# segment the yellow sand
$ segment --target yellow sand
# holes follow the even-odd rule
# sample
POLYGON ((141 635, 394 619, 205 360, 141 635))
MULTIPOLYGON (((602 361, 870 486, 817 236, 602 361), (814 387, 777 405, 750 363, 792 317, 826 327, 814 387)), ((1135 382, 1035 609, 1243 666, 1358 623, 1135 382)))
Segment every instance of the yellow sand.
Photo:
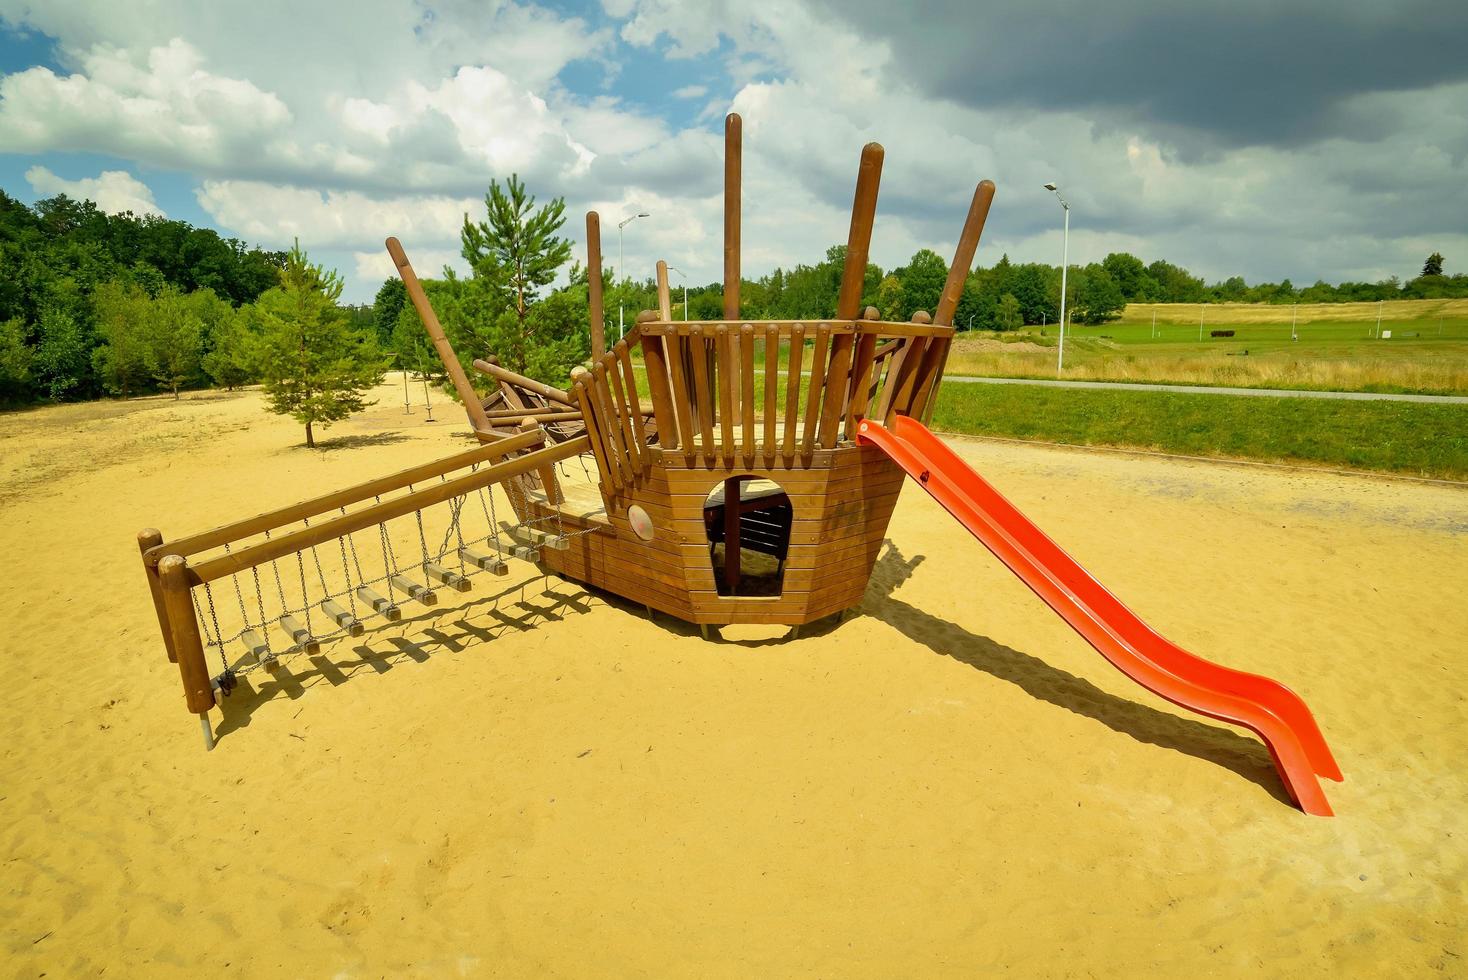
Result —
POLYGON ((1309 818, 1288 806, 1260 743, 1150 697, 1111 669, 921 492, 906 490, 861 616, 776 643, 768 629, 729 628, 724 643, 703 643, 693 628, 528 572, 466 596, 470 604, 343 643, 230 701, 217 751, 206 754, 161 645, 135 552, 134 532, 153 523, 174 536, 465 447, 459 415, 445 404, 434 426, 404 415, 387 387, 381 406, 326 433, 336 448, 306 452, 295 424, 263 413, 256 392, 56 408, 0 417, 0 551, 6 559, 1 610, 0 954, 12 976, 766 976, 1183 975, 1468 974, 1468 599, 1468 491, 1375 479, 961 441, 958 450, 1127 602, 1177 642, 1222 662, 1279 677, 1309 700, 1348 777, 1327 789, 1339 817, 1309 818))

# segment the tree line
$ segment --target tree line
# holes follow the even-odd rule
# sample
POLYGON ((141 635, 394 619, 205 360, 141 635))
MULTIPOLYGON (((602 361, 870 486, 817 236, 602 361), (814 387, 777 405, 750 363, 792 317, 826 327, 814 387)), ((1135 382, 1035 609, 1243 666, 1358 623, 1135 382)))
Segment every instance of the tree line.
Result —
MULTIPOLYGON (((181 221, 102 212, 91 202, 57 196, 27 206, 0 191, 0 404, 134 395, 264 382, 269 403, 310 426, 331 421, 354 408, 392 359, 403 369, 438 374, 437 359, 399 278, 385 280, 371 306, 342 306, 340 277, 311 263, 299 246, 288 252, 262 250, 181 221)), ((571 244, 559 235, 565 220, 563 198, 541 206, 514 174, 505 185, 491 180, 482 221, 464 220, 460 238, 468 276, 447 269, 422 281, 453 345, 465 361, 492 351, 512 370, 560 385, 588 353, 586 268, 571 260, 571 244)), ((1468 296, 1468 275, 1445 275, 1443 256, 1433 252, 1416 279, 1296 287, 1289 281, 1249 285, 1240 276, 1210 285, 1180 266, 1119 252, 1068 271, 1067 306, 1074 322, 1099 323, 1116 316, 1129 302, 1322 302, 1468 296)), ((959 329, 1004 330, 1054 322, 1060 310, 1061 269, 1044 263, 1013 263, 1007 255, 968 274, 954 320, 959 329)), ((845 263, 845 246, 835 245, 816 264, 782 268, 741 284, 741 316, 750 319, 815 319, 832 315, 845 263)), ((908 320, 916 310, 934 311, 948 272, 944 257, 924 248, 890 271, 869 263, 863 281, 863 305, 875 306, 886 320, 908 320)), ((629 325, 638 311, 658 306, 653 279, 632 279, 609 267, 602 273, 608 336, 615 336, 619 304, 629 325)), ((722 283, 687 285, 687 318, 710 321, 722 317, 722 283)), ((682 315, 683 283, 673 282, 674 315, 682 315)))
MULTIPOLYGON (((1319 303, 1468 297, 1468 275, 1444 276, 1442 255, 1434 252, 1424 264, 1423 274, 1404 283, 1394 277, 1374 283, 1317 283, 1298 289, 1291 282, 1248 284, 1241 276, 1210 284, 1181 267, 1160 259, 1149 264, 1127 252, 1109 253, 1101 262, 1072 266, 1067 277, 1067 316, 1074 323, 1098 324, 1117 317, 1128 303, 1319 303)), ((990 267, 976 267, 967 277, 953 323, 960 329, 1006 330, 1057 322, 1060 307, 1061 269, 1044 263, 1013 263, 1006 254, 990 267)), ((777 269, 762 278, 741 281, 741 316, 747 319, 811 319, 832 315, 845 263, 845 245, 830 246, 822 262, 777 269)), ((947 260, 932 250, 922 248, 905 265, 888 271, 869 263, 864 279, 862 305, 876 307, 884 319, 903 321, 919 310, 933 312, 947 275, 947 260)), ((618 301, 626 307, 629 322, 637 311, 657 307, 654 280, 622 278, 606 286, 607 319, 614 329, 618 301)), ((722 283, 687 284, 687 318, 694 321, 722 319, 722 283)), ((670 286, 676 317, 683 318, 683 284, 675 279, 670 286)))

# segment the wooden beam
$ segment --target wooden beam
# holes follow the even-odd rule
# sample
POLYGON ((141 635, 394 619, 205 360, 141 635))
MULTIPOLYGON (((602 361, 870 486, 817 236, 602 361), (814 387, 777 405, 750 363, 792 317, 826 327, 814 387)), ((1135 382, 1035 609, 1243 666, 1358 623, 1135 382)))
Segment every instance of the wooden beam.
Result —
POLYGON ((948 275, 933 318, 935 325, 951 325, 974 258, 995 192, 993 181, 983 180, 976 187, 948 275))
POLYGON ((586 216, 589 300, 589 323, 591 354, 593 359, 599 359, 605 354, 602 267, 599 215, 594 211, 589 211, 586 216))
POLYGON ((490 428, 480 398, 459 361, 398 239, 390 236, 386 241, 386 247, 405 286, 407 292, 463 404, 472 427, 476 430, 490 428))
POLYGON ((188 569, 189 580, 195 584, 211 581, 337 538, 354 531, 361 530, 531 471, 548 463, 578 455, 588 449, 589 441, 583 436, 514 459, 484 467, 476 472, 435 484, 428 484, 410 494, 377 503, 359 510, 210 559, 188 569))
POLYGON ((478 463, 483 463, 520 450, 542 445, 545 434, 538 431, 512 437, 434 461, 416 466, 339 491, 270 511, 148 549, 143 559, 155 565, 168 553, 186 556, 210 549, 308 518, 327 513, 478 463))
POLYGON ((723 308, 725 320, 737 320, 740 315, 740 260, 742 173, 742 119, 737 113, 731 113, 726 116, 725 145, 724 231, 724 281, 723 308))
POLYGON ((476 369, 501 381, 506 381, 514 385, 569 408, 576 407, 568 392, 509 370, 489 360, 477 359, 472 363, 476 369))

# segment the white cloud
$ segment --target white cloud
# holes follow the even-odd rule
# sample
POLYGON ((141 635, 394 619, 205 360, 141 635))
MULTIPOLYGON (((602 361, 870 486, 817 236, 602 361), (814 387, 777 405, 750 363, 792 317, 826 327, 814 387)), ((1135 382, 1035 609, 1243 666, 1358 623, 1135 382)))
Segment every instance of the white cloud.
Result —
POLYGON ((127 51, 99 46, 86 53, 83 71, 61 77, 44 67, 36 67, 0 78, 0 142, 10 152, 80 151, 101 152, 165 166, 219 169, 242 156, 257 154, 290 123, 291 113, 279 98, 246 80, 218 76, 204 69, 202 55, 186 41, 175 39, 137 59, 127 51))
POLYGON ((273 247, 286 247, 297 236, 306 247, 362 249, 379 246, 388 235, 398 236, 410 247, 417 241, 437 245, 457 239, 465 214, 482 211, 482 204, 474 199, 443 196, 406 196, 380 198, 353 191, 329 192, 250 181, 207 181, 195 192, 199 204, 219 224, 273 247))
POLYGON ((37 165, 28 169, 24 176, 36 194, 45 197, 63 194, 78 200, 91 200, 103 211, 109 213, 131 212, 137 216, 150 215, 165 216, 162 209, 158 207, 148 186, 125 171, 111 170, 101 172, 97 177, 74 180, 63 179, 45 167, 37 165))
POLYGON ((671 93, 674 98, 683 99, 696 99, 704 97, 709 91, 707 86, 699 84, 691 84, 676 89, 671 93))

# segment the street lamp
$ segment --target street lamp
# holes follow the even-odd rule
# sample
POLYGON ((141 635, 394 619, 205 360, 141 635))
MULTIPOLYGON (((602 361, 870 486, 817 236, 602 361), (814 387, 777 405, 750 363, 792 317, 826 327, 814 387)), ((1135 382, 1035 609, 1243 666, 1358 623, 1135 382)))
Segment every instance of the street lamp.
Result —
POLYGON ((1060 194, 1057 185, 1053 182, 1044 183, 1044 188, 1055 194, 1064 211, 1063 255, 1062 266, 1062 290, 1060 300, 1060 327, 1057 369, 1058 375, 1063 371, 1063 350, 1066 320, 1066 297, 1068 262, 1068 235, 1069 205, 1060 194))
MULTIPOLYGON (((617 269, 618 273, 623 273, 623 229, 630 223, 638 218, 642 218, 651 216, 646 212, 639 212, 620 221, 618 225, 619 249, 619 259, 617 269)), ((619 339, 625 338, 623 300, 619 289, 619 339)))
POLYGON ((683 319, 686 323, 688 319, 687 278, 685 274, 680 270, 674 267, 669 266, 668 271, 676 273, 683 279, 683 319))

